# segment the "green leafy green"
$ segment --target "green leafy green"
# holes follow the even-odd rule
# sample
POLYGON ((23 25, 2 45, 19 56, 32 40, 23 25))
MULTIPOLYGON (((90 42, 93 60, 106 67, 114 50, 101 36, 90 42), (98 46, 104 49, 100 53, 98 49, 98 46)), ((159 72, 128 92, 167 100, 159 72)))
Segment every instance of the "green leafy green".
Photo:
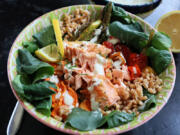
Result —
POLYGON ((140 52, 145 46, 146 48, 149 39, 149 35, 143 32, 140 32, 138 28, 133 24, 124 24, 120 22, 116 21, 114 22, 109 25, 109 29, 110 35, 112 35, 114 37, 119 38, 122 43, 127 45, 132 48, 140 52))
POLYGON ((146 101, 145 101, 143 105, 138 108, 139 111, 141 112, 146 111, 156 106, 156 99, 155 95, 150 96, 146 101))
POLYGON ((33 104, 38 112, 42 112, 41 113, 47 116, 50 116, 51 114, 51 108, 52 102, 52 98, 50 95, 49 97, 43 100, 38 101, 34 102, 33 103, 33 104))
POLYGON ((37 100, 41 100, 46 98, 55 93, 54 91, 49 88, 55 88, 56 90, 56 85, 54 83, 46 81, 41 81, 43 82, 33 83, 35 84, 24 85, 23 87, 25 98, 29 100, 30 101, 37 100))
POLYGON ((87 131, 96 129, 98 127, 102 120, 103 116, 101 112, 99 111, 86 111, 79 108, 74 108, 70 114, 69 114, 67 119, 66 121, 66 125, 69 125, 76 129, 83 131, 87 131))
POLYGON ((41 68, 35 72, 33 82, 34 83, 42 79, 44 79, 50 77, 54 72, 54 68, 53 70, 50 66, 49 68, 47 67, 43 67, 45 68, 41 68))
POLYGON ((43 62, 39 60, 33 56, 32 56, 30 52, 25 49, 19 49, 18 52, 18 56, 16 60, 17 65, 17 69, 18 73, 24 73, 30 75, 34 74, 32 75, 34 76, 33 78, 34 82, 38 81, 38 80, 46 78, 52 75, 53 75, 54 71, 54 68, 50 65, 47 63, 43 62))
POLYGON ((105 125, 108 125, 108 128, 111 128, 116 127, 129 122, 133 120, 135 116, 135 114, 134 113, 130 114, 123 112, 117 111, 113 111, 109 114, 105 116, 104 117, 100 111, 91 111, 91 112, 83 110, 79 108, 74 108, 70 114, 69 113, 68 117, 66 121, 66 125, 68 126, 69 125, 74 128, 79 130, 86 131, 93 130, 99 127, 101 127, 105 125))
POLYGON ((119 126, 127 123, 133 120, 135 116, 135 114, 133 113, 130 114, 128 113, 117 111, 112 111, 111 113, 105 116, 104 117, 99 126, 101 126, 105 124, 106 122, 108 126, 108 128, 111 128, 119 126))
POLYGON ((153 47, 149 47, 146 51, 146 55, 149 56, 151 63, 152 66, 156 73, 159 74, 163 72, 168 66, 171 62, 171 55, 169 51, 165 50, 159 50, 153 47))
POLYGON ((25 48, 31 53, 34 53, 38 48, 38 46, 36 42, 34 41, 30 41, 28 42, 23 42, 22 44, 24 47, 25 48))
POLYGON ((52 100, 51 97, 51 95, 56 93, 49 88, 56 88, 56 85, 53 83, 46 81, 40 82, 33 84, 29 84, 28 78, 26 76, 18 75, 17 75, 12 82, 13 86, 13 87, 20 97, 27 100, 35 106, 37 110, 38 111, 42 113, 47 116, 50 116, 52 100))
POLYGON ((118 21, 123 22, 121 23, 129 24, 133 22, 133 19, 129 16, 125 10, 118 6, 115 6, 113 3, 112 6, 112 11, 111 18, 111 22, 118 21))
POLYGON ((22 97, 24 96, 23 83, 22 85, 21 80, 22 76, 20 75, 16 75, 16 76, 12 82, 13 87, 18 94, 22 97))
POLYGON ((164 33, 160 32, 156 32, 152 39, 151 44, 154 48, 161 50, 168 50, 171 46, 172 42, 168 35, 167 35, 164 33))
POLYGON ((21 96, 29 101, 40 100, 44 99, 55 93, 54 91, 49 88, 56 88, 56 85, 53 83, 46 81, 36 83, 32 84, 24 84, 22 80, 23 76, 21 75, 17 75, 13 81, 12 80, 13 87, 17 92, 21 96))
POLYGON ((156 106, 156 96, 148 92, 147 89, 143 88, 143 95, 148 97, 148 98, 144 103, 144 104, 137 109, 141 112, 146 111, 156 106))
POLYGON ((43 29, 39 32, 33 35, 33 38, 37 40, 37 42, 41 45, 39 46, 44 47, 50 44, 55 43, 56 43, 56 40, 54 30, 52 25, 49 26, 43 29))
POLYGON ((118 6, 115 6, 113 3, 112 5, 112 9, 111 22, 118 21, 124 24, 133 24, 139 32, 144 32, 144 30, 142 28, 141 24, 131 17, 125 10, 118 6))
POLYGON ((149 93, 147 89, 143 87, 143 95, 148 97, 148 98, 152 96, 154 94, 149 93))

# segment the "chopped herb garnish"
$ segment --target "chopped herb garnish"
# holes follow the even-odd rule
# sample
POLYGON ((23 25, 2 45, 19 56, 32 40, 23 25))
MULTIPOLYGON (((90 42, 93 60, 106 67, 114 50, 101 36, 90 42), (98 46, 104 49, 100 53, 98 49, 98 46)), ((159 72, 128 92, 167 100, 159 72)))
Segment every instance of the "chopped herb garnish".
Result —
POLYGON ((73 70, 71 69, 78 67, 76 66, 72 66, 71 63, 67 63, 66 65, 65 63, 65 67, 68 69, 73 70))
POLYGON ((82 74, 78 74, 81 75, 89 75, 85 73, 80 73, 82 74))
POLYGON ((107 105, 106 107, 105 105, 104 110, 104 111, 108 111, 109 110, 107 105))

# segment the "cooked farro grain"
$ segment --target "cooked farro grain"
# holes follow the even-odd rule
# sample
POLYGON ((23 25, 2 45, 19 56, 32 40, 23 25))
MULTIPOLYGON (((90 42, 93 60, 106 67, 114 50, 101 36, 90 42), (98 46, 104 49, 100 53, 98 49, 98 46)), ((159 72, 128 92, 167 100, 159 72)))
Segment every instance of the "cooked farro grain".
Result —
POLYGON ((60 24, 60 26, 62 30, 62 35, 64 36, 64 40, 70 40, 72 37, 73 39, 73 37, 83 25, 88 24, 90 21, 90 12, 87 10, 80 9, 76 9, 75 12, 74 12, 71 14, 64 14, 64 17, 60 24))

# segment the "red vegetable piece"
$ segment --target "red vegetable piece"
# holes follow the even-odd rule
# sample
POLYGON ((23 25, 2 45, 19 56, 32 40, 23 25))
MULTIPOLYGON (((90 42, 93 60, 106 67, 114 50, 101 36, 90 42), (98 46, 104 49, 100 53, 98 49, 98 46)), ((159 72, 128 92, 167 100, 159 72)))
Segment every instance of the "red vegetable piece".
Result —
POLYGON ((147 64, 148 60, 147 62, 147 56, 146 56, 143 54, 131 53, 127 61, 127 62, 129 66, 133 66, 133 65, 137 64, 141 70, 146 67, 148 63, 147 64))
POLYGON ((102 44, 106 47, 110 49, 111 49, 111 53, 114 53, 115 49, 114 51, 114 45, 111 43, 107 41, 104 41, 102 44))
POLYGON ((130 54, 131 54, 131 50, 126 46, 124 45, 117 45, 119 44, 115 45, 118 46, 115 48, 119 48, 117 47, 120 46, 120 50, 125 58, 127 60, 130 54))
POLYGON ((118 43, 115 47, 115 51, 117 52, 121 51, 121 47, 118 43))
POLYGON ((135 80, 134 79, 141 76, 141 71, 138 65, 136 64, 133 66, 128 66, 128 70, 130 74, 131 80, 135 80))

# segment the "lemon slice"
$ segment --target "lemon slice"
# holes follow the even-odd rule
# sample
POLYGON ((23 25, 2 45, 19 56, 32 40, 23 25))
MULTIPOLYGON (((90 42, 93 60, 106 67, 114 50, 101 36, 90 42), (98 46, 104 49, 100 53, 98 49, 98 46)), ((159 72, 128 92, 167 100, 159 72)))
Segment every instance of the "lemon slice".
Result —
POLYGON ((60 60, 60 56, 58 48, 56 45, 57 44, 51 44, 47 46, 42 48, 35 51, 35 55, 40 59, 47 62, 58 62, 60 60))
POLYGON ((166 33, 171 38, 172 42, 171 51, 176 53, 180 52, 180 36, 179 38, 180 32, 180 11, 174 11, 170 12, 162 16, 158 21, 155 27, 158 31, 166 33))

